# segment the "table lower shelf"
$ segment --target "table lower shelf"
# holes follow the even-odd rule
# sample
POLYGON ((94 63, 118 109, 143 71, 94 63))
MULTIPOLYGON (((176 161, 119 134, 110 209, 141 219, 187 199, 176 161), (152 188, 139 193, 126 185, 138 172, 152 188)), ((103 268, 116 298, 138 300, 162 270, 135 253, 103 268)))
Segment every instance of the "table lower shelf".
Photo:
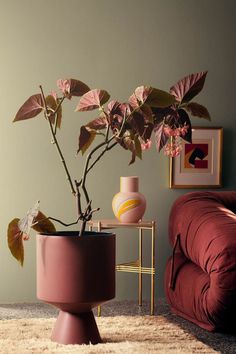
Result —
POLYGON ((155 268, 150 267, 146 267, 140 266, 140 264, 139 260, 135 260, 137 261, 127 262, 129 263, 123 263, 116 265, 116 270, 122 272, 128 272, 142 274, 148 274, 155 275, 155 268))

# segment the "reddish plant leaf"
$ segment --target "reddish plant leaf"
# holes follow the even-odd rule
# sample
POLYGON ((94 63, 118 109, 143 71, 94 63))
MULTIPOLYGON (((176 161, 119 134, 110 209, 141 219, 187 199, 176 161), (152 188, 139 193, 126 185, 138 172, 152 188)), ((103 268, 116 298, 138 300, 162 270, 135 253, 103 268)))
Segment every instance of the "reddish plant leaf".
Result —
POLYGON ((28 98, 18 111, 13 121, 14 122, 24 120, 35 117, 36 116, 43 110, 43 102, 41 94, 35 94, 28 98))
POLYGON ((52 233, 56 231, 56 229, 53 223, 52 223, 40 210, 35 218, 34 217, 32 228, 36 231, 40 233, 52 233))
POLYGON ((168 140, 168 137, 165 135, 164 130, 164 125, 163 121, 159 122, 160 123, 155 124, 154 129, 153 128, 155 135, 156 147, 158 151, 159 153, 163 147, 164 147, 168 140))
POLYGON ((70 94, 73 96, 81 96, 88 92, 90 90, 89 86, 81 81, 74 79, 69 79, 70 89, 70 94))
POLYGON ((116 100, 113 100, 109 102, 107 106, 107 113, 112 115, 116 114, 120 114, 120 107, 121 103, 116 100))
POLYGON ((152 88, 149 94, 146 99, 145 103, 147 104, 151 107, 157 107, 162 108, 171 106, 175 101, 175 100, 174 96, 165 91, 154 88, 152 88))
POLYGON ((69 99, 73 98, 71 97, 74 96, 81 96, 83 95, 91 89, 84 83, 78 80, 72 79, 68 79, 62 80, 64 79, 59 79, 58 81, 57 79, 57 84, 58 88, 62 91, 63 95, 69 99))
POLYGON ((137 87, 133 95, 129 98, 129 102, 132 107, 135 108, 139 107, 142 104, 146 103, 148 106, 153 107, 167 107, 171 105, 175 102, 175 98, 170 94, 167 92, 152 87, 144 86, 139 86, 141 87, 137 87))
POLYGON ((55 122, 55 115, 54 113, 57 107, 57 102, 53 95, 49 95, 46 97, 46 101, 47 109, 49 114, 49 118, 53 125, 55 122))
POLYGON ((206 107, 204 107, 204 106, 194 102, 187 103, 184 107, 187 111, 191 113, 191 115, 206 119, 210 121, 211 119, 210 115, 206 107))
POLYGON ((199 93, 202 89, 204 85, 206 76, 207 75, 207 71, 203 71, 205 72, 201 72, 189 75, 178 81, 175 85, 171 87, 170 92, 176 99, 179 102, 188 102, 199 93))
POLYGON ((131 126, 133 131, 135 131, 140 136, 142 136, 144 132, 145 126, 145 120, 143 115, 141 111, 135 111, 132 115, 131 120, 130 118, 129 123, 131 126))
POLYGON ((94 89, 84 94, 81 98, 76 108, 76 111, 88 111, 93 110, 98 108, 104 104, 109 100, 110 96, 108 92, 104 90, 94 89))
POLYGON ((138 158, 142 160, 142 150, 140 141, 138 137, 139 136, 135 136, 134 142, 135 146, 135 154, 138 158))
POLYGON ((146 142, 148 140, 150 140, 153 130, 154 125, 152 123, 148 123, 144 125, 146 126, 145 127, 144 132, 141 138, 142 138, 142 140, 146 142))
POLYGON ((19 228, 18 224, 20 220, 19 218, 15 218, 9 223, 8 228, 7 234, 8 238, 8 246, 13 256, 20 262, 21 266, 23 266, 24 260, 24 255, 23 238, 23 234, 21 230, 19 228))
POLYGON ((154 122, 154 116, 152 110, 150 106, 146 104, 143 104, 141 108, 140 109, 140 110, 142 113, 144 117, 145 121, 145 122, 152 123, 154 122))
POLYGON ((77 152, 79 153, 81 150, 82 156, 89 147, 92 143, 96 135, 96 131, 92 130, 91 130, 85 126, 81 126, 79 140, 79 148, 77 152))
POLYGON ((107 124, 107 121, 105 117, 103 116, 104 117, 100 117, 96 119, 95 119, 87 124, 86 127, 90 128, 91 129, 97 130, 101 130, 105 128, 106 128, 107 124))
POLYGON ((178 122, 180 126, 188 126, 188 130, 186 134, 182 135, 181 134, 182 139, 186 140, 187 142, 192 143, 192 127, 190 119, 187 113, 183 109, 179 109, 178 111, 179 119, 178 117, 178 122))

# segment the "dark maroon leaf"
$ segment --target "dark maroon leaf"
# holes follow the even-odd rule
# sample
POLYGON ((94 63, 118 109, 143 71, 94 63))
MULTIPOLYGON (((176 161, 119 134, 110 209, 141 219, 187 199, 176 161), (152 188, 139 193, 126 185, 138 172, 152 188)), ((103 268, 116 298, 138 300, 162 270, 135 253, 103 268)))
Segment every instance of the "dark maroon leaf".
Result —
POLYGON ((107 125, 107 119, 104 117, 100 117, 98 118, 97 118, 87 124, 86 126, 90 128, 90 129, 99 130, 104 129, 107 125))
POLYGON ((70 89, 70 94, 73 96, 81 96, 90 91, 90 89, 86 84, 81 81, 74 79, 69 79, 70 89))
POLYGON ((182 138, 190 143, 192 142, 192 127, 190 119, 188 115, 183 109, 179 109, 178 111, 179 117, 178 122, 180 126, 187 126, 188 128, 187 133, 183 135, 181 135, 182 138))
POLYGON ((148 140, 150 140, 153 130, 154 125, 152 123, 149 123, 145 124, 145 127, 144 132, 142 136, 142 140, 146 142, 148 140))
POLYGON ((175 85, 171 87, 170 92, 176 99, 179 102, 188 102, 199 93, 202 89, 204 85, 206 76, 207 75, 207 71, 203 72, 201 72, 189 75, 178 81, 175 85))
POLYGON ((43 102, 41 94, 35 94, 28 98, 18 111, 13 121, 14 122, 22 120, 24 120, 35 117, 36 116, 43 110, 43 102))
POLYGON ((109 100, 110 96, 108 92, 104 90, 101 90, 96 89, 89 91, 82 96, 76 108, 76 111, 88 111, 99 108, 101 106, 107 102, 109 100))
POLYGON ((139 112, 137 111, 133 113, 131 119, 130 118, 129 123, 132 128, 132 130, 136 132, 140 136, 142 136, 144 132, 145 126, 145 120, 143 115, 142 112, 139 112))
POLYGON ((82 156, 92 143, 96 135, 96 132, 93 130, 91 130, 85 126, 81 126, 79 140, 79 145, 78 154, 81 150, 82 154, 82 156))
POLYGON ((164 125, 163 121, 160 122, 154 125, 154 129, 155 137, 156 147, 158 151, 159 153, 163 147, 164 147, 168 140, 168 137, 165 135, 164 130, 164 125))
POLYGON ((112 115, 116 114, 120 114, 120 107, 121 103, 115 100, 113 100, 109 102, 107 106, 107 113, 112 115))
POLYGON ((203 106, 199 104, 194 102, 189 102, 191 103, 187 103, 184 107, 191 115, 206 119, 210 121, 211 119, 210 115, 206 107, 203 106))
POLYGON ((62 80, 64 79, 59 79, 58 81, 57 79, 57 84, 58 88, 62 91, 63 95, 69 99, 71 99, 72 96, 81 96, 83 95, 91 89, 84 83, 78 80, 72 79, 68 79, 62 80))

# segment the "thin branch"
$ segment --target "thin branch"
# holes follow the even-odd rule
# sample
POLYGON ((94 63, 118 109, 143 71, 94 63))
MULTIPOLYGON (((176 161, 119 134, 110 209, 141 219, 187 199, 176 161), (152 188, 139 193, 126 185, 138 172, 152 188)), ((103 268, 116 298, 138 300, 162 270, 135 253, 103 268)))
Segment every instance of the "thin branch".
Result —
POLYGON ((47 220, 51 220, 56 221, 56 222, 61 224, 62 225, 67 227, 78 224, 79 220, 79 218, 77 218, 77 220, 73 222, 68 224, 63 222, 60 220, 53 217, 45 217, 47 218, 42 218, 44 219, 39 220, 31 225, 31 227, 32 227, 38 224, 43 221, 47 220))
POLYGON ((101 158, 105 153, 107 151, 111 150, 114 146, 118 144, 119 143, 115 142, 110 146, 106 146, 103 150, 94 161, 87 170, 87 175, 94 166, 101 158))
POLYGON ((68 169, 63 155, 58 142, 55 134, 53 130, 53 126, 51 121, 48 116, 48 111, 45 97, 42 86, 41 85, 39 86, 41 91, 44 105, 45 109, 46 112, 43 112, 47 115, 45 116, 48 121, 52 137, 53 141, 54 145, 55 144, 59 155, 65 171, 71 190, 72 194, 76 196, 76 192, 72 182, 72 180, 68 169))

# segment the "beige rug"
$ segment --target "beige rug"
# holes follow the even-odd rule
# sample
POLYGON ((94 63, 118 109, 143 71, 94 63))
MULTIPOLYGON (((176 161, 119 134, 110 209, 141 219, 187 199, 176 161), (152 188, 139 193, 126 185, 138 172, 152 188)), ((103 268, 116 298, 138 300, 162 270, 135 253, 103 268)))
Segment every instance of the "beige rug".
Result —
POLYGON ((36 318, 20 319, 0 320, 0 353, 23 354, 35 353, 39 354, 46 353, 53 353, 57 354, 64 353, 87 353, 91 354, 96 353, 111 353, 134 354, 159 353, 163 354, 168 353, 178 354, 205 353, 220 353, 197 339, 197 338, 175 322, 170 321, 164 316, 146 316, 125 316, 101 317, 96 319, 104 343, 96 345, 66 345, 60 345, 50 341, 51 331, 56 318, 36 318))

